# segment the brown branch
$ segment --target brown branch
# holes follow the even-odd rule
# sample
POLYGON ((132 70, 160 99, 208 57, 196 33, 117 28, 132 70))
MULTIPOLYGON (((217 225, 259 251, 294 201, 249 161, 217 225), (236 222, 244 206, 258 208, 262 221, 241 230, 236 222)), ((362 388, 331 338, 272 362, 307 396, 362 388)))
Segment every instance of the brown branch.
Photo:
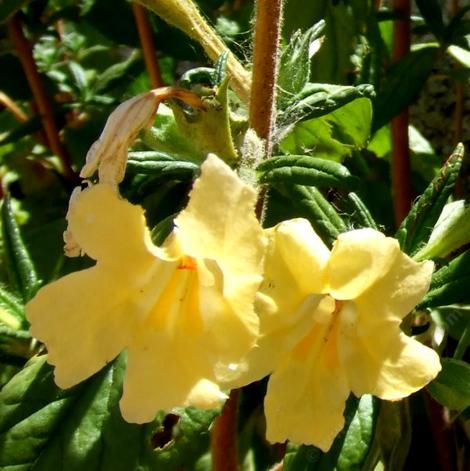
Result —
POLYGON ((28 117, 18 105, 7 95, 4 92, 0 91, 0 104, 10 111, 10 113, 14 116, 17 121, 24 122, 28 120, 28 117))
POLYGON ((270 156, 272 145, 271 141, 274 124, 276 89, 278 66, 279 44, 280 31, 282 20, 282 0, 258 0, 256 4, 256 24, 254 44, 253 70, 250 109, 250 126, 265 143, 265 158, 270 156))
POLYGON ((221 415, 216 418, 212 427, 211 437, 212 471, 238 471, 237 428, 238 408, 239 402, 240 390, 235 389, 231 391, 229 398, 225 404, 221 415))
MULTIPOLYGON (((406 109, 393 119, 391 123, 392 150, 391 167, 392 189, 394 208, 395 221, 398 226, 407 214, 411 206, 411 171, 409 147, 408 128, 409 118, 408 113, 408 109, 406 109)), ((393 0, 393 10, 400 17, 394 21, 392 60, 396 62, 409 53, 411 36, 410 25, 410 0, 393 0)))
POLYGON ((63 176, 69 180, 75 180, 76 176, 73 170, 68 156, 60 140, 58 129, 55 121, 51 103, 47 95, 40 75, 33 57, 33 53, 31 45, 24 34, 22 24, 17 14, 8 21, 8 29, 10 37, 15 46, 18 56, 23 68, 39 112, 47 140, 50 149, 59 159, 63 176))
POLYGON ((147 10, 142 5, 132 2, 132 6, 134 17, 138 32, 147 71, 148 72, 152 88, 157 88, 164 85, 162 79, 157 59, 156 49, 155 46, 151 26, 147 14, 147 10))

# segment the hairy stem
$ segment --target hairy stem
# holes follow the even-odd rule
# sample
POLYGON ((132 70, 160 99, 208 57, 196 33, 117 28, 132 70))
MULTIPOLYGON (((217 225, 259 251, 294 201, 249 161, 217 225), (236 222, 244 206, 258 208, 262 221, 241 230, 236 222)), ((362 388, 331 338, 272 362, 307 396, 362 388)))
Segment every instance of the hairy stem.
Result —
POLYGON ((7 95, 0 90, 0 104, 4 106, 18 121, 23 122, 27 121, 28 117, 18 105, 7 95))
MULTIPOLYGON (((392 151, 391 171, 395 221, 398 226, 407 214, 411 206, 412 195, 411 194, 411 172, 409 148, 408 127, 409 118, 408 113, 408 109, 406 109, 393 119, 391 123, 392 151)), ((410 49, 410 40, 411 36, 410 27, 410 0, 393 0, 393 10, 400 17, 394 22, 392 60, 395 62, 407 55, 410 49)))
POLYGON ((59 158, 62 174, 69 180, 74 180, 76 177, 71 165, 70 160, 60 140, 59 133, 54 117, 52 106, 46 92, 40 75, 33 57, 32 47, 24 34, 21 21, 17 14, 8 21, 8 29, 10 37, 15 46, 21 63, 30 87, 42 121, 43 126, 50 149, 59 158))
POLYGON ((250 108, 250 126, 265 143, 265 157, 269 157, 272 149, 272 134, 275 118, 276 85, 277 81, 280 31, 282 20, 282 0, 257 0, 256 5, 256 27, 255 31, 253 65, 252 86, 250 108))
POLYGON ((237 434, 237 427, 238 409, 240 390, 235 389, 231 391, 229 398, 225 404, 221 415, 216 418, 212 426, 211 437, 212 471, 238 471, 237 434))
POLYGON ((132 2, 133 13, 138 32, 147 71, 149 75, 151 86, 153 88, 157 88, 163 86, 163 83, 157 59, 155 46, 153 38, 151 26, 147 14, 147 10, 142 5, 132 2))

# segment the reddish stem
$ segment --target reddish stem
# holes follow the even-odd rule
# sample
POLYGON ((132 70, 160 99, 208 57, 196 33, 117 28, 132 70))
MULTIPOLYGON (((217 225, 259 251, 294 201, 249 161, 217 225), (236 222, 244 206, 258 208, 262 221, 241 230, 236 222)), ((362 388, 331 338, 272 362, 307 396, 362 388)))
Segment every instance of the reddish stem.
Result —
POLYGON ((59 133, 54 117, 52 106, 46 92, 35 62, 31 45, 24 34, 22 24, 17 13, 8 21, 8 28, 10 37, 15 46, 18 56, 23 68, 40 115, 47 140, 50 149, 59 159, 61 166, 61 173, 69 180, 75 180, 76 176, 73 170, 68 156, 60 140, 59 133))
POLYGON ((135 20, 143 53, 147 71, 148 72, 152 88, 157 88, 164 85, 162 79, 157 59, 157 56, 151 27, 146 8, 139 4, 132 2, 132 7, 135 20))
MULTIPOLYGON (((408 109, 406 109, 393 119, 391 123, 392 150, 391 171, 395 221, 398 226, 407 214, 411 206, 412 195, 411 186, 411 172, 408 131, 408 109)), ((409 53, 411 36, 410 25, 410 0, 393 0, 393 10, 400 17, 394 22, 392 60, 396 62, 409 53)))

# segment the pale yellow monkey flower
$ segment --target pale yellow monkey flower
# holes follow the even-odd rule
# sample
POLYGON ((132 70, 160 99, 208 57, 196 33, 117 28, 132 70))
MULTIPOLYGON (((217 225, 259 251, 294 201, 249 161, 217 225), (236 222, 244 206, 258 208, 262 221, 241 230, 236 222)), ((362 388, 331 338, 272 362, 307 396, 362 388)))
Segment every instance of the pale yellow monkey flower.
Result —
POLYGON ((258 320, 253 307, 255 295, 261 281, 265 239, 254 213, 256 192, 241 181, 231 169, 215 156, 209 156, 202 166, 201 175, 195 182, 188 205, 175 220, 175 229, 161 248, 151 242, 142 208, 131 204, 119 196, 115 185, 99 183, 75 195, 68 214, 69 230, 78 246, 96 262, 95 266, 66 276, 42 288, 26 308, 32 334, 47 345, 50 363, 55 366, 55 380, 59 387, 68 388, 91 376, 127 348, 128 357, 121 408, 123 416, 127 421, 140 423, 152 420, 158 410, 169 410, 174 407, 192 405, 205 408, 216 407, 225 396, 219 388, 215 371, 217 365, 236 363, 255 343, 258 331, 258 320))
POLYGON ((271 373, 265 400, 268 440, 275 442, 290 440, 297 443, 312 444, 326 451, 344 425, 343 413, 346 400, 351 391, 357 396, 372 394, 386 400, 398 400, 420 389, 435 377, 441 368, 439 357, 436 352, 404 334, 400 328, 401 321, 421 299, 428 289, 433 269, 432 262, 417 263, 401 251, 397 241, 371 229, 354 230, 340 235, 330 252, 306 220, 297 219, 284 222, 266 231, 269 241, 265 264, 265 277, 259 292, 260 336, 257 347, 250 352, 244 367, 249 369, 231 386, 246 384, 271 373))

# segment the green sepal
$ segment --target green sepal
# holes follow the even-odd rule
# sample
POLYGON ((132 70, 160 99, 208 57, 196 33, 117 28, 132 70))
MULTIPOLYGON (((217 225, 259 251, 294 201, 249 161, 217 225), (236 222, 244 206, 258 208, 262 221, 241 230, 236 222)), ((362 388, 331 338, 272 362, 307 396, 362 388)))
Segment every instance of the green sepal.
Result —
POLYGON ((194 175, 198 170, 199 166, 192 162, 185 160, 180 160, 172 158, 169 154, 161 152, 151 151, 141 151, 139 152, 129 152, 126 171, 131 174, 146 174, 154 176, 164 177, 170 179, 181 179, 185 180, 192 179, 194 175))
POLYGON ((340 233, 348 231, 346 226, 332 205, 326 199, 317 188, 298 185, 284 185, 275 187, 291 200, 293 205, 297 211, 297 217, 303 217, 309 220, 315 230, 325 243, 329 246, 335 241, 340 233))
POLYGON ((428 240, 434 226, 440 215, 442 210, 453 191, 462 163, 464 152, 464 148, 462 144, 458 144, 450 157, 416 203, 414 204, 409 213, 398 229, 396 236, 403 251, 410 255, 415 254, 428 240))
POLYGON ((323 159, 308 156, 294 155, 288 156, 275 156, 261 163, 257 168, 257 172, 260 183, 275 183, 297 184, 309 186, 326 187, 332 187, 350 190, 357 185, 358 179, 350 174, 349 170, 339 163, 323 159))
POLYGON ((129 424, 122 419, 118 404, 121 395, 125 364, 125 355, 121 356, 87 381, 67 390, 61 390, 54 384, 52 367, 46 363, 46 356, 33 358, 26 367, 11 379, 0 392, 0 469, 11 469, 17 471, 80 471, 84 469, 91 471, 152 471, 158 469, 172 470, 191 467, 206 450, 209 442, 208 429, 218 410, 201 411, 191 408, 174 410, 173 425, 169 428, 163 412, 157 414, 155 421, 143 425, 129 424), (158 435, 165 431, 163 438, 158 435))
POLYGON ((338 435, 329 451, 325 453, 313 446, 288 444, 283 466, 283 471, 330 471, 334 469, 340 471, 359 471, 367 456, 373 437, 377 413, 377 401, 370 396, 366 395, 359 400, 351 395, 347 402, 344 414, 346 424, 342 432, 338 435))
POLYGON ((375 94, 373 85, 363 84, 356 86, 345 86, 337 85, 308 83, 301 92, 291 99, 291 100, 286 106, 284 111, 278 115, 278 121, 282 124, 308 120, 321 117, 330 113, 338 109, 359 98, 373 98, 375 94))
POLYGON ((37 276, 35 268, 22 238, 19 227, 15 219, 11 203, 10 195, 6 195, 2 205, 2 226, 3 248, 3 255, 6 269, 9 281, 13 290, 19 294, 24 303, 30 300, 39 288, 41 283, 37 276))
POLYGON ((320 38, 325 26, 325 21, 321 20, 304 32, 298 30, 292 34, 288 42, 287 46, 283 51, 280 58, 278 80, 277 84, 279 89, 278 100, 279 107, 282 109, 287 101, 291 102, 291 97, 301 92, 307 84, 310 77, 311 61, 310 47, 313 42, 320 38))
POLYGON ((464 361, 448 358, 441 359, 442 369, 438 376, 426 387, 430 393, 438 402, 452 410, 461 411, 470 406, 470 365, 464 361))
POLYGON ((200 156, 200 161, 204 159, 208 153, 213 153, 228 163, 234 162, 238 157, 232 138, 228 97, 229 78, 226 78, 217 88, 216 95, 212 98, 208 97, 203 100, 207 109, 192 114, 188 114, 178 104, 172 104, 171 107, 179 130, 198 152, 200 156))
POLYGON ((470 250, 468 250, 457 257, 434 273, 429 290, 417 308, 427 308, 443 306, 447 306, 453 304, 470 304, 470 294, 467 289, 470 284, 470 250))

